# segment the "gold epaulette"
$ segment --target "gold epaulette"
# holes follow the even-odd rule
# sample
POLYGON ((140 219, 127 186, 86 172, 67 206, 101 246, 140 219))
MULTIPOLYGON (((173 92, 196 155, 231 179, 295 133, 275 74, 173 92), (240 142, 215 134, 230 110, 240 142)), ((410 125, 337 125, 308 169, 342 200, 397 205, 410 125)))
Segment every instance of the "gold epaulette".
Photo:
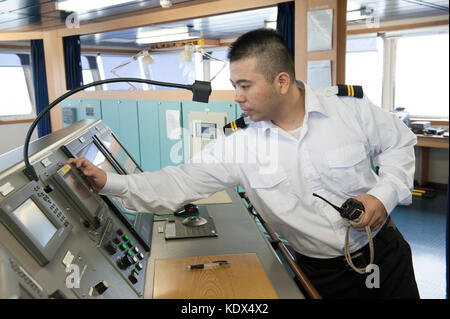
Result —
POLYGON ((351 85, 339 84, 336 86, 338 87, 338 91, 337 95, 340 96, 346 96, 359 98, 363 98, 363 91, 362 86, 355 85, 351 85))
POLYGON ((238 119, 227 124, 223 127, 224 134, 227 136, 235 132, 240 128, 244 129, 245 128, 249 125, 246 122, 246 117, 243 116, 243 117, 238 118, 238 119))

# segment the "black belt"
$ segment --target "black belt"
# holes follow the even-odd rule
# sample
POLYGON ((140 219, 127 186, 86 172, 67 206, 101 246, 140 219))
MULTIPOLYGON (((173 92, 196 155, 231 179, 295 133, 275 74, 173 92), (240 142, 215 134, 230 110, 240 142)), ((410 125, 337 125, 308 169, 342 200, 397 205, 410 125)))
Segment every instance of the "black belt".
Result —
MULTIPOLYGON (((346 260, 344 255, 332 258, 315 258, 303 255, 295 251, 296 262, 301 266, 303 264, 320 267, 329 267, 333 268, 342 267, 347 267, 351 269, 346 260)), ((352 260, 356 267, 366 267, 370 260, 369 244, 368 244, 356 251, 351 254, 352 260)), ((389 228, 396 228, 395 224, 389 215, 387 220, 384 224, 380 230, 375 236, 373 240, 375 246, 378 241, 389 228)), ((375 256, 376 254, 376 248, 375 250, 375 256)))

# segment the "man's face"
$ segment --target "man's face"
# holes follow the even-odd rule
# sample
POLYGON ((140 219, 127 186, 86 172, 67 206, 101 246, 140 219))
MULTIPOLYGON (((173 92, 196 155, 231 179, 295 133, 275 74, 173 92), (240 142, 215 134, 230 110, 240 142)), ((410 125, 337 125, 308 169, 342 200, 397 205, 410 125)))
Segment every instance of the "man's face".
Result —
POLYGON ((267 82, 264 76, 258 70, 256 57, 251 57, 235 61, 230 64, 230 68, 231 82, 235 89, 235 101, 239 103, 243 112, 249 116, 252 121, 273 120, 276 114, 278 103, 279 95, 275 88, 274 84, 267 82))

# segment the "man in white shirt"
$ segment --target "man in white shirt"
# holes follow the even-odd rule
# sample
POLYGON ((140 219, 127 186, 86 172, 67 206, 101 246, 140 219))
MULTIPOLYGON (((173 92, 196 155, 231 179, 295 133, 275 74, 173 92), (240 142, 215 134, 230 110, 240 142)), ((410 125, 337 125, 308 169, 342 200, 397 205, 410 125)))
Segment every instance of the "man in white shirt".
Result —
POLYGON ((242 35, 232 45, 229 53, 231 81, 235 89, 235 100, 250 120, 246 128, 236 129, 232 135, 219 137, 215 144, 194 157, 190 163, 174 167, 167 167, 158 172, 122 176, 103 172, 85 159, 68 160, 82 170, 96 191, 106 195, 118 196, 125 208, 140 211, 157 210, 167 208, 174 210, 182 205, 208 196, 220 190, 239 185, 244 188, 253 205, 266 222, 295 249, 297 261, 324 298, 419 298, 413 270, 410 248, 388 216, 397 204, 410 204, 413 183, 415 135, 396 117, 374 105, 361 92, 355 95, 354 87, 348 87, 348 96, 343 97, 338 87, 313 90, 300 81, 295 81, 293 60, 281 36, 275 30, 259 29, 242 35), (354 272, 345 261, 344 254, 346 228, 336 210, 313 195, 315 192, 339 206, 349 198, 355 198, 365 206, 363 221, 349 230, 349 250, 355 256, 354 263, 368 264, 369 250, 366 226, 370 227, 374 237, 375 261, 381 277, 378 289, 366 286, 366 275, 354 272), (379 168, 379 176, 372 170, 371 159, 379 168))

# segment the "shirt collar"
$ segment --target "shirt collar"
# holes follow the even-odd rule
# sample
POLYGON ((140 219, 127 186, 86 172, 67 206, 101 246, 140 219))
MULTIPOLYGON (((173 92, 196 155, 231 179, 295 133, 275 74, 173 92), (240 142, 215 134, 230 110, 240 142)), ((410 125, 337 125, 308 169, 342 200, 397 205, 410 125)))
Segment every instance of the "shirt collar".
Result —
MULTIPOLYGON (((317 97, 314 91, 304 82, 300 80, 296 81, 298 87, 302 90, 305 90, 305 107, 306 111, 305 118, 308 117, 309 113, 314 112, 318 112, 327 116, 327 112, 317 97)), ((279 129, 280 128, 271 122, 273 121, 260 121, 258 124, 264 131, 271 128, 275 128, 279 129)))

